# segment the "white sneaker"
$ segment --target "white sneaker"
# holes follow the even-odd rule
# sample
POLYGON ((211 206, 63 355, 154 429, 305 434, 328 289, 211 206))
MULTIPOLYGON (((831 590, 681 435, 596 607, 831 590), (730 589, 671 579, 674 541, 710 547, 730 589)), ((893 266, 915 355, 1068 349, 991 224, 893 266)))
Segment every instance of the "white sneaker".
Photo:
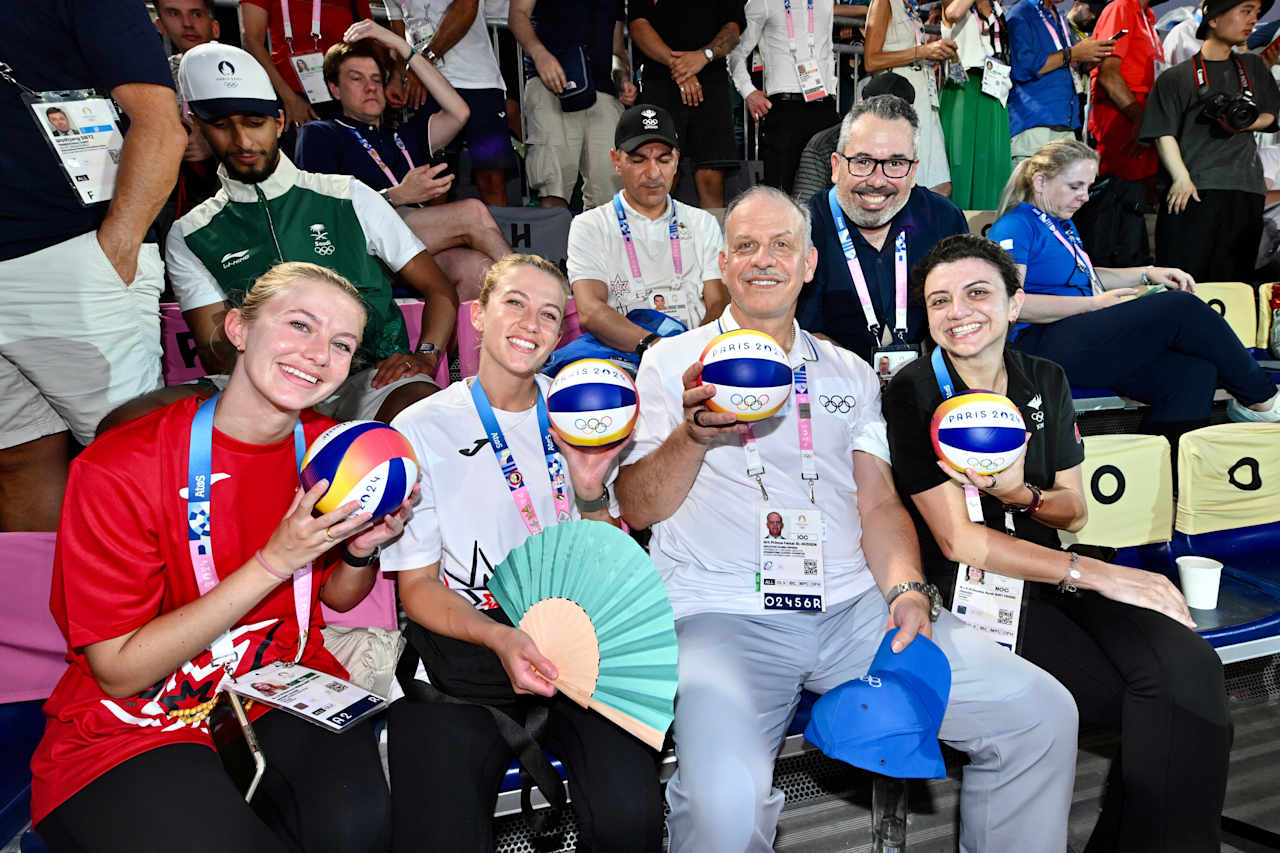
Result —
POLYGON ((1264 422, 1275 423, 1280 422, 1280 393, 1274 396, 1270 407, 1263 411, 1257 411, 1242 405, 1234 399, 1229 401, 1227 412, 1229 420, 1236 422, 1264 422))

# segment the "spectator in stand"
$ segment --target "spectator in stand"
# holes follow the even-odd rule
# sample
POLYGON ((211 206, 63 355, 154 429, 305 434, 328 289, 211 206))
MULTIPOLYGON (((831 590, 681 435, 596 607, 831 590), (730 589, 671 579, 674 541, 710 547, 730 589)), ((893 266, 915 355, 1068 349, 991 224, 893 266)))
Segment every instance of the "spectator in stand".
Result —
POLYGON ((910 81, 915 93, 913 107, 918 123, 916 138, 918 184, 945 196, 951 193, 951 180, 947 151, 939 115, 940 104, 934 65, 958 59, 956 44, 951 38, 923 42, 922 27, 924 23, 914 0, 872 0, 867 16, 864 67, 873 73, 889 69, 910 81))
POLYGON ((1165 69, 1163 46, 1155 29, 1155 15, 1149 7, 1151 0, 1115 0, 1105 7, 1096 25, 1096 31, 1115 37, 1115 49, 1091 74, 1092 107, 1087 125, 1100 157, 1099 180, 1088 203, 1077 214, 1076 223, 1085 246, 1096 264, 1111 267, 1140 266, 1149 262, 1150 250, 1144 213, 1149 197, 1153 198, 1158 159, 1154 148, 1138 139, 1147 98, 1156 77, 1165 69))
MULTIPOLYGON (((837 148, 842 122, 838 122, 832 126, 812 136, 801 153, 792 195, 798 204, 805 205, 815 194, 829 190, 832 185, 831 159, 837 148)), ((913 103, 916 91, 906 79, 896 74, 881 74, 873 77, 863 89, 861 96, 864 100, 883 94, 895 95, 908 103, 913 103)))
POLYGON ((623 36, 624 6, 619 0, 591 0, 586 4, 572 0, 513 0, 509 13, 509 27, 526 53, 524 123, 530 188, 538 192, 543 207, 567 207, 581 174, 584 211, 605 203, 619 186, 610 161, 611 133, 625 107, 635 102, 636 90, 632 83, 623 36))
MULTIPOLYGON (((327 91, 322 76, 323 57, 328 48, 341 41, 346 30, 356 21, 373 18, 368 0, 239 0, 241 23, 241 45, 263 66, 284 108, 286 132, 292 132, 309 120, 337 115, 339 108, 327 91), (299 64, 312 70, 306 73, 299 72, 299 64)), ((285 147, 291 152, 293 138, 290 134, 285 147)))
MULTIPOLYGON (((338 420, 377 419, 387 422, 404 407, 439 390, 432 379, 453 330, 459 300, 428 252, 383 198, 361 182, 347 175, 320 175, 298 170, 278 149, 283 123, 267 76, 254 66, 229 82, 216 69, 228 62, 237 67, 250 56, 236 48, 212 43, 188 52, 180 70, 182 90, 221 164, 222 190, 176 223, 169 233, 166 251, 173 286, 206 370, 216 374, 229 372, 237 356, 223 329, 227 310, 240 304, 249 285, 262 271, 279 262, 304 259, 321 262, 354 283, 365 301, 368 317, 350 377, 325 404, 322 411, 338 420), (424 295, 421 344, 411 353, 403 317, 390 292, 393 274, 424 295)), ((178 396, 202 393, 197 385, 166 389, 118 417, 136 416, 140 408, 178 396)), ((427 60, 414 55, 414 65, 427 60)))
POLYGON ((1111 54, 1115 42, 1098 40, 1092 37, 1075 42, 1069 28, 1051 0, 1027 0, 1014 5, 1007 17, 1011 47, 1011 75, 1013 86, 1009 100, 1012 163, 1016 164, 1037 151, 1046 143, 1055 139, 1078 138, 1081 125, 1080 100, 1071 66, 1074 62, 1087 66, 1100 61, 1111 54))
POLYGON ((960 64, 967 72, 963 85, 949 76, 942 90, 940 114, 951 178, 950 199, 962 209, 993 210, 1011 168, 1009 116, 1005 102, 995 95, 983 91, 984 76, 990 75, 989 86, 1001 82, 1008 85, 1009 45, 1009 27, 999 0, 951 0, 942 7, 942 36, 955 42, 960 64), (993 62, 988 71, 988 59, 998 61, 999 67, 993 62))
POLYGON ((745 9, 746 27, 741 39, 727 58, 734 85, 745 100, 751 118, 760 123, 760 155, 763 162, 763 183, 791 194, 801 152, 811 136, 837 122, 835 62, 832 44, 834 0, 748 0, 745 9), (752 56, 758 45, 763 62, 764 92, 756 88, 751 77, 752 56))
POLYGON ((1093 2, 1084 2, 1084 0, 1076 0, 1065 16, 1077 42, 1088 38, 1094 30, 1098 19, 1102 11, 1111 0, 1093 0, 1093 2))
POLYGON ((1266 188, 1253 132, 1274 131, 1280 104, 1280 90, 1262 59, 1254 53, 1235 54, 1234 48, 1246 42, 1260 15, 1270 9, 1273 0, 1207 0, 1196 36, 1205 40, 1200 52, 1160 76, 1150 94, 1139 138, 1153 141, 1171 183, 1157 214, 1155 257, 1159 263, 1179 266, 1201 280, 1250 281, 1261 235, 1266 188), (1246 96, 1252 103, 1251 114, 1233 122, 1210 105, 1237 102, 1246 96))
MULTIPOLYGON (((7 23, 0 33, 0 57, 6 64, 0 85, 0 279, 5 299, 0 311, 0 531, 56 529, 72 441, 89 444, 101 419, 115 406, 160 384, 159 296, 163 287, 163 267, 157 246, 144 237, 173 186, 186 137, 179 120, 171 79, 159 40, 144 6, 133 0, 71 0, 37 12, 16 0, 1 0, 0 11, 7 23), (37 93, 87 89, 114 100, 130 119, 112 186, 97 187, 110 201, 85 202, 47 138, 46 111, 53 102, 29 105, 22 100, 24 88, 37 93)), ((63 109, 82 108, 75 98, 58 96, 56 103, 63 109)), ((108 134, 92 134, 105 142, 108 134)))
POLYGON ((432 205, 447 194, 454 176, 444 174, 446 163, 432 161, 468 121, 468 105, 430 62, 410 62, 410 69, 430 93, 431 101, 395 131, 384 131, 385 92, 384 48, 398 59, 413 51, 406 39, 372 21, 360 21, 326 54, 325 76, 333 96, 341 106, 342 117, 309 123, 298 132, 297 166, 312 173, 352 175, 381 194, 429 249, 462 301, 476 297, 488 266, 511 251, 484 202, 473 199, 432 205))
POLYGON ((893 95, 879 95, 857 103, 843 119, 838 147, 829 160, 834 187, 809 199, 813 243, 819 251, 814 279, 802 290, 797 315, 802 326, 831 339, 873 365, 885 353, 898 366, 917 352, 925 330, 923 308, 907 301, 908 269, 945 236, 969 231, 963 213, 945 197, 917 185, 918 158, 915 140, 919 122, 909 102, 893 95))
MULTIPOLYGON (((385 4, 392 30, 405 39, 416 52, 421 53, 434 65, 465 102, 470 112, 470 120, 464 124, 462 138, 471 153, 472 178, 485 204, 499 207, 507 204, 506 175, 516 164, 507 126, 505 88, 479 0, 388 0, 385 4)), ((409 70, 407 75, 406 102, 410 110, 420 110, 428 101, 428 92, 423 80, 409 70)))
MULTIPOLYGON (((1011 254, 1019 266, 1027 295, 1013 331, 1013 346, 1020 351, 1058 362, 1074 385, 1108 388, 1149 405, 1143 416, 1143 430, 1176 440, 1184 431, 1208 425, 1216 386, 1220 384, 1233 395, 1227 414, 1235 421, 1280 421, 1280 399, 1275 386, 1220 315, 1192 293, 1194 279, 1181 269, 1153 267, 1113 268, 1093 267, 1069 218, 1088 198, 1088 191, 1097 174, 1098 154, 1076 140, 1060 140, 1050 143, 1014 169, 989 236, 1011 254), (1138 286, 1155 285, 1169 293, 1144 293, 1138 286)), ((1221 230, 1199 236, 1201 240, 1223 239, 1221 230)), ((1248 267, 1253 265, 1257 244, 1249 246, 1248 267)))
POLYGON ((216 18, 213 0, 155 0, 157 29, 170 40, 178 55, 194 47, 220 38, 220 25, 216 18))
POLYGON ((569 230, 568 271, 581 327, 612 348, 640 355, 660 337, 626 318, 633 309, 656 307, 690 329, 716 318, 728 302, 717 263, 722 237, 719 225, 711 213, 679 203, 668 195, 677 172, 680 152, 673 118, 663 108, 637 104, 626 111, 618 122, 612 159, 623 186, 610 205, 601 205, 574 218, 569 230))
POLYGON ((693 162, 695 183, 701 209, 724 208, 724 170, 738 167, 739 156, 734 139, 726 58, 737 43, 746 25, 743 0, 691 0, 679 4, 654 0, 634 0, 629 7, 630 34, 644 58, 640 68, 642 101, 666 108, 675 119, 679 138, 686 141, 685 157, 693 162))

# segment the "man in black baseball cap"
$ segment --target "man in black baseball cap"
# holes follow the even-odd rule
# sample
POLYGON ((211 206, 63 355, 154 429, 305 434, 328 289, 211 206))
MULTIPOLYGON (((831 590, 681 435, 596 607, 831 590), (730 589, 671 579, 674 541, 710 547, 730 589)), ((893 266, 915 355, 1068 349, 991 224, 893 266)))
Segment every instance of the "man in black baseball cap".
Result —
POLYGON ((627 109, 619 118, 615 131, 615 150, 629 154, 648 142, 657 141, 663 142, 671 149, 680 149, 674 120, 668 111, 661 107, 645 104, 640 104, 627 109))

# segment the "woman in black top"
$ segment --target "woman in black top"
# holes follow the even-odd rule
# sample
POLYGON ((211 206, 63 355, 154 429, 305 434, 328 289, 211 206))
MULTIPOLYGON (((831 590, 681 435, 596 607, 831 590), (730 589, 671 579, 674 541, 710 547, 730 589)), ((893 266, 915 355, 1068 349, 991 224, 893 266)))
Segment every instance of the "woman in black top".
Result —
POLYGON ((1079 530, 1087 519, 1080 466, 1084 457, 1065 374, 1056 364, 1006 348, 1005 342, 1023 301, 1017 269, 1009 255, 986 238, 960 234, 941 241, 912 273, 945 374, 957 393, 976 387, 1007 395, 1023 414, 1029 437, 1020 460, 999 474, 958 473, 937 460, 930 441, 930 420, 944 396, 930 359, 920 359, 902 369, 886 390, 883 404, 898 491, 905 495, 920 537, 925 571, 951 602, 958 564, 980 566, 989 585, 994 573, 1025 581, 1019 654, 1056 676, 1076 699, 1082 722, 1120 733, 1120 748, 1112 767, 1100 817, 1086 851, 1218 851, 1219 816, 1223 802, 1231 737, 1221 662, 1209 644, 1196 634, 1184 598, 1165 576, 1062 552, 1057 530, 1079 530), (984 524, 971 523, 965 505, 964 485, 980 490, 984 524))

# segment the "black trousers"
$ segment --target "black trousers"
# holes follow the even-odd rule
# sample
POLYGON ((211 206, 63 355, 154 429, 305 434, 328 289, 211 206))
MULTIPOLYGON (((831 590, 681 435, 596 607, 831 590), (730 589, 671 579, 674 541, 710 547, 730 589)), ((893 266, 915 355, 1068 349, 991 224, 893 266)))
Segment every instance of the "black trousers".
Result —
POLYGON ((1154 611, 1122 604, 1089 592, 1065 596, 1049 590, 1029 601, 1022 656, 1054 675, 1076 699, 1082 725, 1098 726, 1119 734, 1121 743, 1107 782, 1102 812, 1085 853, 1207 853, 1220 850, 1219 825, 1225 794, 1232 732, 1221 661, 1208 642, 1191 630, 1154 611))
POLYGON ((1168 214, 1166 203, 1162 201, 1157 217, 1155 258, 1158 265, 1182 268, 1198 281, 1252 281, 1262 230, 1262 217, 1265 195, 1229 190, 1198 190, 1201 201, 1190 200, 1186 209, 1180 214, 1168 214))
POLYGON ((389 848, 390 802, 377 747, 369 722, 337 735, 281 711, 272 711, 253 725, 268 765, 251 805, 246 803, 212 749, 194 744, 171 745, 145 752, 108 771, 50 813, 36 828, 52 853, 228 853, 383 853, 389 848))
POLYGON ((760 145, 764 171, 763 182, 767 185, 780 189, 788 195, 792 193, 800 156, 806 144, 813 135, 830 127, 838 121, 834 98, 830 97, 807 103, 789 98, 783 99, 775 96, 771 99, 772 107, 762 120, 760 145))
MULTIPOLYGON (((481 706, 400 700, 390 706, 388 751, 392 790, 393 849, 399 853, 438 851, 486 853, 493 850, 492 815, 502 779, 514 756, 498 732, 491 713, 481 706)), ((664 815, 655 751, 600 716, 559 695, 550 700, 528 699, 551 702, 550 716, 539 743, 563 762, 567 770, 573 809, 580 832, 578 850, 608 853, 650 853, 660 850, 664 815)))

